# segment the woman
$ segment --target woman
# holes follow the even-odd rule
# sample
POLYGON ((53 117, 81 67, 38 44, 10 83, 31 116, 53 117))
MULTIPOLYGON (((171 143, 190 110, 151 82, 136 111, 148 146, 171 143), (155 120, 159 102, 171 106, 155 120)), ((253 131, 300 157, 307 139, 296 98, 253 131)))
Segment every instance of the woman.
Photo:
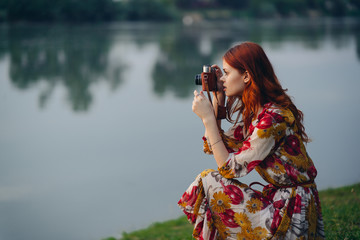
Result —
POLYGON ((201 119, 205 127, 204 148, 205 153, 213 154, 219 170, 206 170, 199 175, 183 195, 178 204, 187 216, 190 222, 194 224, 193 236, 197 239, 324 239, 324 231, 319 196, 314 182, 317 172, 311 159, 306 151, 304 143, 309 141, 304 129, 302 112, 296 108, 292 101, 281 86, 267 57, 262 48, 254 43, 247 42, 236 46, 227 51, 223 58, 223 76, 219 66, 213 65, 219 80, 217 96, 213 98, 213 104, 201 93, 194 92, 193 110, 201 119), (226 94, 227 98, 227 119, 235 124, 226 133, 221 130, 214 114, 214 105, 224 106, 226 94), (235 179, 245 175, 255 169, 268 184, 260 191, 253 189, 251 183, 249 186, 235 179), (237 120, 231 120, 235 115, 237 120))

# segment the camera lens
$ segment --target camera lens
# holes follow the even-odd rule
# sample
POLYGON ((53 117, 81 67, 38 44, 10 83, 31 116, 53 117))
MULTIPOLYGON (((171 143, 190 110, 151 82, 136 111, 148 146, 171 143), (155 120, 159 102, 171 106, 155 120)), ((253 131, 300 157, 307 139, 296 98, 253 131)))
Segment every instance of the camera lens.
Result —
POLYGON ((201 74, 197 74, 195 77, 195 85, 202 85, 201 74))
POLYGON ((213 70, 212 69, 210 65, 203 65, 203 72, 209 73, 213 70))

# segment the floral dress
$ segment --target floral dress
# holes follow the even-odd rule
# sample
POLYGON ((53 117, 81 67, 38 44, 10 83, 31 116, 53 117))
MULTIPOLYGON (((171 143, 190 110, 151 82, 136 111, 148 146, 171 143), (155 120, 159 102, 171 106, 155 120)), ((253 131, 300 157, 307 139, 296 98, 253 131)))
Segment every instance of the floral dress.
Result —
MULTIPOLYGON (((324 239, 324 229, 318 192, 314 182, 317 172, 311 159, 307 153, 301 138, 298 134, 294 116, 290 110, 281 108, 268 102, 264 107, 262 111, 250 125, 248 137, 244 137, 243 124, 241 123, 233 127, 226 133, 222 133, 222 137, 229 152, 229 156, 225 164, 217 171, 209 169, 199 174, 183 195, 178 203, 180 207, 194 226, 193 236, 198 239, 324 239), (268 184, 260 191, 253 189, 252 184, 247 185, 235 179, 244 176, 253 170, 254 168, 268 184)), ((204 153, 212 153, 205 137, 204 138, 204 153)))

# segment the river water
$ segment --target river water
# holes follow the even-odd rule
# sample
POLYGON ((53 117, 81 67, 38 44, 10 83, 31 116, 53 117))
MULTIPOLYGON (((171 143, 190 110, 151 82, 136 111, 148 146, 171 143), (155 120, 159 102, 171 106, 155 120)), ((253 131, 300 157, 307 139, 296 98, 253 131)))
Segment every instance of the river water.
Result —
MULTIPOLYGON (((216 168, 215 161, 202 153, 202 140, 203 128, 200 121, 191 111, 192 91, 200 88, 194 85, 194 75, 200 72, 203 64, 216 63, 221 65, 221 57, 228 48, 239 42, 252 41, 262 44, 282 84, 305 115, 305 128, 313 141, 307 145, 318 171, 317 183, 320 190, 360 182, 358 151, 360 104, 360 21, 352 19, 318 19, 314 20, 261 21, 201 23, 190 26, 150 23, 67 26, 63 25, 32 25, 0 26, 0 240, 46 239, 59 240, 97 240, 110 236, 119 237, 123 231, 130 231, 145 227, 154 222, 175 218, 182 215, 176 204, 182 194, 198 173, 207 168, 216 168)), ((260 180, 255 171, 242 179, 246 183, 260 180)))

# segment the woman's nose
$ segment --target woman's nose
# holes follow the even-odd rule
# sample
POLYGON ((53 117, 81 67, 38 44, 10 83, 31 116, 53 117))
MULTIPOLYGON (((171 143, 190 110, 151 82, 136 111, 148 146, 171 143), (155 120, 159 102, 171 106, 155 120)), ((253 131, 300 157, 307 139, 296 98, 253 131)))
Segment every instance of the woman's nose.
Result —
POLYGON ((219 80, 222 82, 225 82, 225 79, 223 75, 219 80))

